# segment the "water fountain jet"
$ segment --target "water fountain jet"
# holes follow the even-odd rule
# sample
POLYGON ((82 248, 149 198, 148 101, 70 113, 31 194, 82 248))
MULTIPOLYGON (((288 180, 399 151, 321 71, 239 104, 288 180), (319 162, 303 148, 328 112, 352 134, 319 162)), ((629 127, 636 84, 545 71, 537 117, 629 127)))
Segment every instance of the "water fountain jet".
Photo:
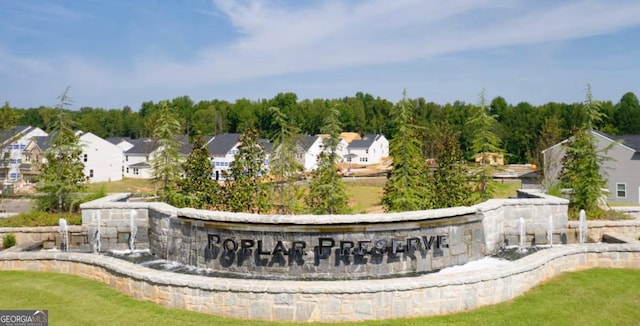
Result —
POLYGON ((135 239, 137 231, 136 218, 137 220, 137 211, 131 209, 130 214, 130 232, 129 247, 132 252, 135 248, 135 239))
POLYGON ((60 217, 59 221, 59 225, 60 243, 60 250, 63 251, 68 251, 68 230, 67 223, 66 219, 60 217))

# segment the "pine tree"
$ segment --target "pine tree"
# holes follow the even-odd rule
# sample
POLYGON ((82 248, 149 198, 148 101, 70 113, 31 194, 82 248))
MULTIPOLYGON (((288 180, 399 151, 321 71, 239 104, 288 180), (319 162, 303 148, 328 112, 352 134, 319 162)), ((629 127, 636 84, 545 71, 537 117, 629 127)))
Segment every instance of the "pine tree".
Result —
POLYGON ((153 136, 158 144, 157 155, 153 158, 151 162, 153 170, 153 182, 160 187, 158 192, 161 199, 166 202, 170 202, 175 195, 177 188, 177 184, 181 176, 181 158, 179 152, 179 143, 176 137, 180 134, 181 126, 177 114, 173 112, 169 106, 168 101, 161 101, 159 104, 160 108, 157 114, 156 124, 153 130, 153 136))
POLYGON ((56 115, 54 116, 52 138, 50 146, 44 153, 45 162, 41 167, 41 172, 37 186, 37 190, 39 194, 37 198, 38 208, 43 211, 54 211, 61 212, 74 210, 79 202, 76 194, 86 188, 87 179, 83 172, 84 166, 81 160, 82 149, 79 143, 79 138, 73 130, 70 122, 63 109, 73 103, 69 95, 69 86, 63 93, 58 97, 60 101, 56 108, 56 115))
POLYGON ((211 207, 216 207, 220 203, 221 193, 221 188, 219 184, 212 179, 213 170, 212 169, 207 148, 201 136, 196 136, 193 141, 193 149, 183 165, 184 177, 178 182, 180 189, 179 193, 182 195, 182 205, 177 206, 187 206, 201 209, 211 207))
POLYGON ((438 195, 434 197, 434 208, 443 208, 448 207, 463 206, 472 204, 472 189, 468 179, 463 157, 458 141, 458 133, 454 131, 447 125, 443 125, 438 128, 438 135, 434 142, 436 155, 436 168, 434 172, 434 193, 438 195))
POLYGON ((348 199, 343 181, 337 165, 341 158, 338 152, 338 146, 340 141, 339 136, 342 130, 339 119, 339 113, 338 108, 334 107, 330 109, 328 116, 324 120, 324 124, 321 130, 323 133, 328 134, 327 138, 323 139, 323 150, 319 157, 318 166, 313 172, 311 181, 309 183, 309 191, 305 199, 306 205, 313 214, 344 214, 349 212, 348 199))
POLYGON ((499 154, 503 152, 501 148, 501 140, 494 131, 496 124, 496 116, 489 113, 485 95, 484 88, 479 95, 479 105, 475 108, 476 112, 466 124, 473 130, 472 147, 473 152, 480 156, 480 161, 481 169, 478 177, 480 185, 478 189, 479 196, 479 200, 486 200, 491 198, 493 194, 493 183, 489 161, 489 157, 492 153, 499 154))
MULTIPOLYGON (((587 84, 586 91, 586 99, 583 107, 586 118, 581 127, 575 131, 571 139, 565 147, 566 152, 563 161, 563 168, 559 179, 564 187, 572 189, 572 194, 570 202, 570 208, 575 211, 582 209, 589 211, 596 208, 598 199, 602 194, 601 190, 606 184, 606 180, 601 173, 603 162, 608 159, 598 151, 596 144, 596 140, 592 133, 593 126, 602 119, 603 115, 601 111, 601 103, 593 99, 590 86, 591 85, 587 84)), ((609 148, 604 148, 605 153, 609 148)))
POLYGON ((302 165, 296 160, 296 156, 299 150, 299 133, 298 129, 288 122, 286 117, 278 107, 271 107, 270 110, 276 130, 272 138, 274 151, 272 152, 270 162, 270 172, 274 179, 273 181, 274 190, 280 203, 278 210, 280 214, 289 214, 298 212, 300 209, 298 202, 298 198, 301 192, 300 187, 295 184, 297 180, 303 171, 302 165))
POLYGON ((392 112, 392 122, 397 130, 390 142, 390 155, 393 160, 393 166, 384 188, 384 194, 382 200, 385 210, 389 212, 410 211, 433 208, 432 191, 430 179, 430 172, 422 152, 421 134, 418 126, 414 124, 413 104, 408 99, 404 90, 402 100, 397 104, 392 112))
POLYGON ((250 123, 241 135, 238 151, 235 155, 234 161, 230 164, 229 171, 225 176, 226 180, 225 187, 226 209, 235 212, 240 212, 261 213, 267 211, 270 207, 270 195, 268 189, 269 186, 265 179, 267 175, 267 171, 265 163, 266 157, 266 152, 263 146, 258 143, 258 132, 254 124, 250 123))

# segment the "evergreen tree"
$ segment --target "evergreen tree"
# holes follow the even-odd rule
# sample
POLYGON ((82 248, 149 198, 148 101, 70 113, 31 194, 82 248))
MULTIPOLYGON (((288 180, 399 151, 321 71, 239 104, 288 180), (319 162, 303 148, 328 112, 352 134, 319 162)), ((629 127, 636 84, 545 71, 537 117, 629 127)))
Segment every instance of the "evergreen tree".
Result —
POLYGON ((6 103, 0 108, 0 131, 8 130, 15 126, 21 117, 21 112, 14 109, 10 106, 8 102, 4 102, 6 103))
POLYGON ((501 148, 501 140, 494 131, 496 124, 496 116, 489 113, 485 95, 484 88, 479 95, 479 103, 474 114, 466 124, 472 129, 473 135, 471 147, 474 153, 480 156, 480 163, 481 169, 478 177, 480 185, 478 189, 479 196, 479 200, 486 200, 491 198, 493 193, 491 168, 489 164, 489 159, 491 154, 500 154, 503 152, 501 148))
POLYGON ((178 182, 180 189, 180 193, 182 196, 182 202, 180 206, 187 206, 201 209, 211 207, 215 207, 220 203, 221 193, 221 188, 219 184, 212 179, 213 172, 208 153, 207 148, 201 136, 196 136, 193 141, 193 149, 183 165, 184 177, 178 182))
POLYGON ((240 144, 234 160, 229 167, 229 171, 225 176, 226 180, 225 187, 226 209, 236 212, 240 212, 261 213, 267 211, 270 207, 268 184, 264 180, 267 175, 267 171, 265 163, 266 157, 266 152, 263 146, 258 143, 258 132, 254 124, 250 123, 240 137, 240 144))
POLYGON ((458 141, 459 134, 451 129, 448 125, 443 125, 438 128, 439 135, 435 141, 436 161, 436 168, 434 172, 434 193, 438 195, 434 197, 434 208, 440 208, 471 205, 472 201, 471 195, 472 191, 471 186, 467 177, 467 172, 464 165, 464 161, 458 141))
POLYGON ((271 107, 270 111, 272 115, 273 122, 277 127, 272 138, 274 150, 271 155, 270 164, 270 172, 273 177, 274 190, 280 203, 278 210, 280 214, 289 214, 298 212, 300 208, 298 203, 298 199, 301 193, 300 187, 296 185, 296 181, 303 171, 303 166, 296 160, 296 156, 299 151, 299 133, 298 129, 289 123, 284 113, 278 107, 271 107))
POLYGON ((601 106, 600 102, 593 99, 590 85, 587 84, 586 93, 586 99, 584 105, 584 113, 586 118, 581 128, 577 129, 574 133, 572 138, 565 147, 566 152, 563 161, 563 168, 559 179, 564 187, 572 189, 572 194, 570 202, 570 208, 576 211, 582 209, 589 211, 596 208, 598 199, 602 194, 601 190, 606 184, 606 180, 601 173, 603 162, 609 158, 600 154, 596 146, 596 140, 592 133, 593 126, 602 119, 601 106))
POLYGON ((329 136, 323 140, 323 150, 319 157, 318 166, 313 172, 312 179, 309 183, 309 191, 305 200, 306 204, 313 214, 344 214, 349 212, 348 199, 343 181, 337 165, 341 158, 338 152, 338 146, 340 141, 339 136, 342 130, 339 119, 339 112, 337 108, 333 106, 325 120, 321 131, 329 136))
POLYGON ((389 212, 410 211, 426 209, 433 207, 432 191, 429 180, 430 174, 426 161, 422 154, 422 146, 419 127, 413 123, 414 119, 413 107, 411 102, 407 100, 406 91, 404 91, 402 100, 396 106, 392 112, 392 122, 397 130, 390 142, 390 155, 393 160, 393 166, 384 188, 384 194, 382 200, 385 210, 389 212))
POLYGON ((159 110, 157 113, 156 124, 153 130, 153 136, 158 144, 158 148, 157 155, 152 159, 151 163, 153 170, 153 182, 160 187, 158 192, 161 199, 166 202, 170 202, 175 195, 177 190, 177 184, 181 176, 181 158, 179 152, 180 145, 177 139, 181 129, 181 126, 177 114, 172 111, 167 101, 161 101, 159 104, 159 110))
POLYGON ((622 134, 636 134, 640 133, 640 104, 636 95, 632 92, 627 92, 622 97, 617 105, 616 105, 614 118, 619 132, 622 134))
POLYGON ((71 124, 64 111, 65 107, 69 106, 72 102, 69 96, 69 86, 58 98, 60 101, 56 108, 56 114, 53 118, 53 129, 50 147, 44 152, 45 162, 41 168, 37 189, 39 195, 37 199, 38 209, 45 211, 55 211, 60 212, 73 210, 79 202, 76 194, 85 188, 87 179, 83 172, 84 166, 81 160, 82 149, 79 143, 79 138, 73 130, 71 124))

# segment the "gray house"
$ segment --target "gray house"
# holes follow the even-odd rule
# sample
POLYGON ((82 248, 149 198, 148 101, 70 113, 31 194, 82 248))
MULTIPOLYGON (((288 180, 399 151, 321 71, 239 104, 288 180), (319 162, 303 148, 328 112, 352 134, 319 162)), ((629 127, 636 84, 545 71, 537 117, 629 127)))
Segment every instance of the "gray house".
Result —
MULTIPOLYGON (((603 162, 603 168, 601 172, 607 180, 607 188, 609 192, 607 199, 611 202, 620 202, 637 204, 640 203, 640 135, 622 135, 612 136, 596 131, 592 131, 597 143, 598 150, 602 150, 610 146, 611 147, 604 155, 612 159, 603 162)), ((543 151, 545 184, 551 184, 557 180, 562 169, 562 159, 565 154, 565 150, 564 146, 569 140, 567 139, 543 151)))

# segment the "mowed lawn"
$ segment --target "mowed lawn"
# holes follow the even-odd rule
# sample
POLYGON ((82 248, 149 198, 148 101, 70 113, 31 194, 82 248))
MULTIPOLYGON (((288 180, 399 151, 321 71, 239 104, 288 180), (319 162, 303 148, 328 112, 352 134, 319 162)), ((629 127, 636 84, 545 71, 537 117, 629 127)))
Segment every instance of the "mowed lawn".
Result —
MULTIPOLYGON (((567 273, 533 289, 525 295, 508 302, 463 313, 432 317, 375 321, 326 325, 534 325, 640 325, 640 270, 610 269, 593 269, 574 273, 567 273)), ((27 309, 48 310, 50 325, 230 325, 294 325, 294 323, 278 323, 233 319, 175 309, 167 309, 151 303, 138 301, 121 294, 101 283, 64 274, 14 271, 0 271, 0 309, 27 309)), ((417 302, 414 304, 429 304, 429 302, 417 302)))
MULTIPOLYGON (((376 213, 383 212, 381 201, 386 178, 357 178, 345 177, 344 180, 347 193, 349 200, 349 205, 352 209, 353 213, 376 213)), ((127 192, 134 193, 153 193, 155 188, 150 180, 138 179, 125 179, 121 181, 107 182, 89 184, 87 192, 96 192, 102 190, 106 193, 127 192)), ((507 198, 516 195, 516 190, 520 188, 520 183, 496 183, 496 190, 494 194, 494 198, 507 198)))

